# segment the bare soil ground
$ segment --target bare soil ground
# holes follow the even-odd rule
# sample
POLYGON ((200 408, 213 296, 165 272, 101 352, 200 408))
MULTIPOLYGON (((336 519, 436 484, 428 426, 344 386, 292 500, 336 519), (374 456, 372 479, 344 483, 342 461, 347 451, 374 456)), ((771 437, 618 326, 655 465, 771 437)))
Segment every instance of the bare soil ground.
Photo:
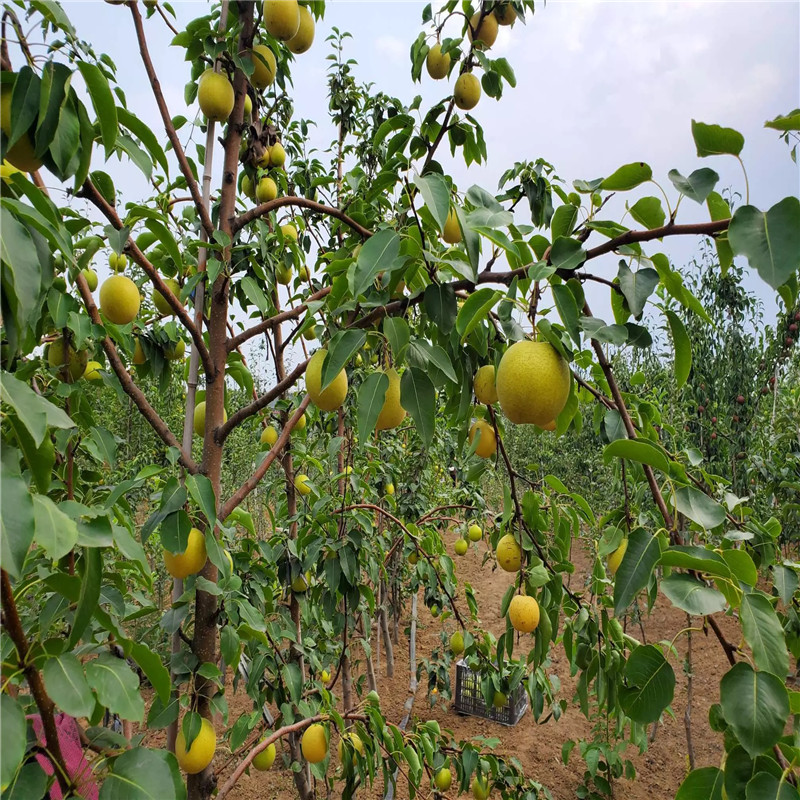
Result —
MULTIPOLYGON (((413 710, 417 719, 437 719, 442 727, 451 730, 456 740, 489 735, 503 740, 497 752, 518 757, 528 774, 548 787, 556 800, 574 800, 585 768, 575 748, 567 766, 561 762, 561 746, 566 739, 591 739, 590 725, 573 702, 559 721, 537 725, 529 711, 514 729, 473 717, 460 716, 440 701, 431 709, 424 684, 418 689, 413 710)), ((687 692, 683 664, 687 638, 681 635, 676 644, 682 660, 673 663, 677 681, 672 715, 666 715, 646 753, 630 747, 627 753, 637 770, 636 781, 620 781, 615 795, 632 800, 672 797, 689 769, 684 719, 687 692)), ((719 676, 728 668, 722 650, 714 635, 694 634, 693 645, 694 687, 692 726, 696 766, 718 765, 722 754, 722 738, 708 727, 708 709, 718 698, 719 676)), ((456 559, 458 582, 468 581, 476 592, 482 626, 499 636, 506 625, 499 613, 502 596, 514 576, 481 564, 485 543, 480 542, 478 551, 471 547, 466 556, 456 559)), ((290 773, 278 758, 271 772, 245 774, 230 796, 236 800, 274 800, 296 796, 290 773)), ((409 620, 403 620, 399 644, 395 649, 395 678, 378 677, 382 709, 389 722, 400 722, 409 687, 408 642, 402 632, 409 620)), ((652 615, 643 621, 647 642, 669 640, 686 625, 686 615, 672 608, 666 599, 660 596, 652 615)), ((442 625, 420 602, 417 638, 417 658, 425 657, 438 644, 442 625)), ((569 665, 560 646, 552 648, 552 669, 561 678, 563 696, 571 701, 574 682, 569 676, 569 665)), ((581 543, 575 545, 576 572, 572 577, 572 589, 580 588, 591 564, 581 543)), ((251 700, 241 692, 235 694, 228 688, 232 723, 240 714, 252 710, 251 700)), ((382 798, 381 782, 362 791, 365 798, 382 798)), ((728 619, 720 618, 720 626, 732 638, 735 625, 728 619)), ((398 784, 398 797, 408 796, 405 785, 398 784)), ((216 762, 219 768, 224 762, 225 754, 218 751, 216 762)), ((455 534, 447 534, 449 547, 455 540, 455 534)), ((232 764, 221 778, 221 784, 233 768, 232 764)), ((631 634, 642 638, 638 626, 631 634)), ((381 673, 385 673, 385 659, 381 659, 381 673)), ((447 795, 455 798, 455 788, 447 795)))

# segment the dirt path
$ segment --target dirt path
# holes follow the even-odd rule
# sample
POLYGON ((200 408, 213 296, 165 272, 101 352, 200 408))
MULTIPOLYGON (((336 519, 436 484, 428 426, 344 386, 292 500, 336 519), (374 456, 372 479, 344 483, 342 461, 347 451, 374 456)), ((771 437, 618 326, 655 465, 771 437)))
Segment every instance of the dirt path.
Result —
MULTIPOLYGON (((479 736, 499 737, 503 742, 496 751, 518 757, 529 776, 548 786, 555 800, 574 800, 585 768, 575 747, 568 766, 561 762, 561 746, 568 739, 591 739, 591 726, 572 701, 573 683, 561 645, 552 648, 552 669, 562 681, 562 694, 570 704, 558 722, 551 721, 539 726, 528 712, 517 726, 511 729, 489 721, 455 714, 440 699, 431 709, 424 684, 417 691, 413 713, 419 720, 435 719, 458 740, 479 736)), ((676 673, 676 692, 672 706, 673 716, 666 715, 646 753, 640 755, 637 748, 629 748, 625 755, 633 761, 637 772, 636 781, 619 781, 615 794, 633 800, 672 797, 688 769, 684 714, 686 707, 686 678, 683 667, 687 639, 683 635, 676 644, 681 661, 670 660, 676 673)), ((692 720, 696 766, 718 765, 722 754, 722 738, 708 729, 708 711, 711 704, 718 701, 719 675, 728 668, 720 646, 714 636, 693 635, 694 689, 692 720)), ((481 566, 486 545, 483 541, 456 562, 458 583, 470 582, 476 594, 482 626, 497 636, 505 630, 505 622, 499 615, 501 599, 514 576, 492 568, 491 562, 481 566)), ((378 677, 382 708, 388 721, 399 722, 408 693, 408 642, 403 632, 408 620, 403 621, 399 646, 395 648, 395 678, 378 677)), ((231 796, 236 800, 270 800, 295 796, 289 770, 273 768, 270 772, 244 776, 231 796)), ((652 615, 643 622, 648 643, 669 640, 686 625, 686 615, 670 607, 665 598, 659 598, 652 615)), ((420 603, 416 658, 423 658, 439 645, 443 623, 420 603)), ((591 565, 581 544, 575 547, 576 572, 572 577, 572 588, 578 590, 591 565)), ((234 695, 228 690, 232 721, 253 707, 248 697, 240 693, 234 695)), ((363 798, 382 798, 382 784, 363 790, 363 798)), ((729 619, 719 619, 722 629, 732 636, 736 627, 729 619)), ((452 618, 443 624, 448 634, 455 628, 452 618)), ((405 786, 399 783, 397 797, 408 796, 405 786)), ((455 534, 445 535, 451 552, 455 534)), ((638 628, 630 633, 641 638, 638 628)))

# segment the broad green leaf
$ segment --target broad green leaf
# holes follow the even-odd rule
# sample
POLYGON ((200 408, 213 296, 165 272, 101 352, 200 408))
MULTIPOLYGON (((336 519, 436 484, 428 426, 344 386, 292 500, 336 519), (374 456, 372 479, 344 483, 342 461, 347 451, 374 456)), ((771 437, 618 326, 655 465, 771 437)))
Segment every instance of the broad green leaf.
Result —
POLYGON ((753 776, 746 786, 745 800, 800 800, 800 794, 796 788, 783 777, 779 777, 770 773, 763 771, 753 776))
POLYGON ((661 282, 672 297, 678 301, 681 305, 699 316, 707 322, 711 322, 710 318, 700 302, 683 283, 683 279, 679 272, 671 269, 668 258, 662 253, 657 253, 652 256, 651 260, 659 275, 661 282))
POLYGON ((718 577, 727 578, 731 577, 730 569, 720 555, 712 550, 701 546, 688 546, 672 545, 661 553, 660 563, 665 566, 675 567, 707 573, 718 577))
POLYGON ((96 114, 107 159, 112 155, 119 129, 116 103, 107 79, 101 69, 91 62, 79 59, 76 64, 86 84, 96 114))
POLYGON ((282 668, 281 673, 284 684, 289 690, 289 694, 293 703, 298 703, 302 700, 303 677, 298 665, 294 663, 288 663, 282 668))
POLYGON ((155 690, 162 703, 168 704, 172 685, 169 672, 162 662, 158 653, 148 646, 135 641, 126 641, 123 645, 123 649, 128 657, 132 658, 141 669, 155 690))
POLYGON ((425 372, 415 367, 407 368, 401 378, 401 404, 408 412, 415 421, 418 433, 426 447, 430 446, 433 439, 435 424, 436 402, 436 392, 431 380, 425 372))
POLYGON ((0 210, 0 228, 3 232, 0 242, 0 261, 2 261, 2 288, 5 300, 14 312, 13 319, 4 318, 4 324, 8 326, 12 323, 17 339, 21 339, 34 314, 38 313, 38 301, 42 286, 42 267, 31 235, 24 225, 4 206, 0 210))
POLYGON ((0 517, 0 565, 14 578, 20 577, 25 559, 33 539, 35 528, 33 499, 19 469, 18 458, 19 453, 15 448, 4 445, 0 454, 0 506, 2 510, 0 517))
POLYGON ((578 208, 571 204, 565 204, 556 209, 551 222, 551 230, 552 240, 554 241, 560 237, 570 237, 575 226, 578 216, 578 208))
POLYGON ((720 684, 720 700, 725 719, 748 754, 754 758, 772 747, 781 737, 789 715, 789 697, 783 679, 766 672, 755 672, 751 666, 744 662, 739 662, 724 675, 720 684))
POLYGON ((703 616, 724 611, 726 604, 724 596, 718 591, 708 586, 690 575, 681 573, 673 573, 662 580, 660 588, 674 606, 693 616, 703 616))
POLYGON ((753 592, 742 597, 740 612, 740 620, 744 636, 753 653, 755 664, 761 670, 772 673, 784 680, 789 672, 789 658, 783 628, 771 604, 765 595, 758 592, 753 592))
POLYGON ((33 495, 35 526, 35 542, 44 548, 50 558, 54 560, 60 559, 72 550, 78 540, 78 528, 74 520, 65 514, 47 495, 33 495))
POLYGON ((604 179, 601 186, 602 189, 608 191, 626 191, 634 188, 647 181, 651 180, 652 176, 652 170, 648 165, 642 162, 634 162, 621 167, 610 176, 604 179))
POLYGON ((199 474, 195 475, 188 475, 185 480, 185 484, 191 497, 201 510, 210 528, 213 529, 216 524, 216 499, 211 481, 204 475, 199 474))
POLYGON ((640 268, 633 273, 624 260, 619 260, 618 275, 619 284, 633 316, 637 318, 641 316, 648 298, 652 294, 659 282, 659 276, 656 270, 648 267, 640 268))
POLYGON ((373 432, 382 408, 389 385, 389 378, 383 371, 371 373, 362 384, 358 393, 358 403, 357 422, 359 441, 366 443, 373 432))
POLYGON ((477 276, 480 263, 480 254, 481 250, 480 237, 472 228, 469 224, 467 215, 461 207, 457 205, 454 208, 463 236, 463 242, 471 270, 471 275, 465 276, 473 281, 477 280, 477 276))
POLYGON ((799 583, 798 576, 795 570, 789 567, 781 565, 772 565, 774 587, 784 605, 788 607, 794 594, 797 590, 799 583))
POLYGON ((348 283, 352 297, 357 298, 366 291, 380 271, 390 272, 396 267, 400 252, 401 239, 393 230, 383 229, 374 234, 364 243, 356 261, 348 270, 348 283))
POLYGON ((125 127, 139 139, 150 154, 154 162, 158 164, 164 171, 165 176, 169 176, 169 164, 164 151, 159 142, 157 137, 145 123, 126 109, 122 107, 117 107, 117 114, 120 124, 125 127))
POLYGON ((125 720, 140 722, 144 719, 144 702, 139 690, 139 679, 135 672, 127 665, 126 661, 110 653, 101 653, 97 658, 87 662, 85 669, 88 682, 97 694, 98 699, 101 704, 125 720))
MULTIPOLYGON (((710 215, 711 221, 718 221, 732 218, 729 203, 716 191, 712 191, 708 196, 706 202, 710 215)), ((728 237, 728 232, 726 231, 714 236, 714 241, 721 268, 722 275, 725 276, 733 261, 733 252, 728 237)))
POLYGON ((450 189, 444 176, 432 172, 422 176, 416 177, 414 182, 422 195, 426 206, 441 232, 443 230, 450 210, 450 189))
POLYGON ((396 363, 401 364, 404 358, 405 352, 410 340, 410 329, 406 320, 400 317, 386 317, 383 322, 383 331, 390 345, 392 354, 396 363))
POLYGON ((457 302, 454 289, 449 286, 431 284, 426 288, 423 299, 423 304, 427 313, 444 335, 448 335, 453 328, 458 312, 457 302))
POLYGON ((675 505, 678 511, 706 529, 712 529, 723 523, 726 519, 725 510, 722 506, 703 492, 691 486, 685 486, 676 490, 674 496, 675 505))
POLYGON ((751 587, 755 586, 758 580, 758 572, 753 560, 746 550, 723 550, 721 555, 731 571, 732 575, 741 582, 751 587))
POLYGON ((173 261, 178 271, 182 271, 183 261, 180 249, 174 237, 169 229, 159 220, 151 217, 145 220, 145 225, 148 230, 155 234, 167 254, 173 261))
POLYGON ((472 330, 485 319, 489 312, 503 296, 502 292, 488 288, 482 288, 471 294, 459 311, 456 321, 456 329, 463 342, 472 330))
POLYGON ((456 383, 458 380, 451 361, 445 350, 437 345, 432 345, 423 339, 420 338, 412 340, 409 352, 411 357, 415 359, 414 365, 424 370, 428 365, 432 365, 434 368, 442 373, 452 382, 456 383))
MULTIPOLYGON (((25 763, 17 773, 12 784, 3 791, 2 800, 31 800, 31 798, 47 798, 47 787, 51 780, 36 760, 25 763)), ((2 773, 2 767, 0 767, 0 776, 2 773)))
POLYGON ((692 120, 691 126, 698 157, 704 157, 713 155, 728 154, 738 157, 744 145, 744 137, 736 130, 713 124, 706 124, 692 120))
POLYGON ((321 390, 326 389, 339 373, 358 351, 362 349, 366 340, 366 333, 362 330, 351 329, 337 332, 328 343, 328 352, 323 364, 321 372, 321 390))
POLYGON ((44 438, 40 447, 36 447, 32 438, 27 430, 16 415, 8 415, 7 419, 32 476, 34 484, 40 493, 47 493, 50 487, 55 461, 55 450, 53 442, 48 436, 44 438))
POLYGON ((620 688, 620 700, 624 711, 631 719, 642 724, 647 724, 657 721, 663 712, 672 701, 674 695, 675 681, 674 671, 660 650, 655 645, 644 645, 636 648, 627 660, 624 671, 625 686, 620 688))
POLYGON ((167 797, 176 800, 186 800, 186 789, 175 756, 170 752, 163 750, 150 750, 142 747, 138 747, 125 752, 114 760, 111 772, 104 780, 99 795, 99 800, 160 800, 167 797))
POLYGON ((691 341, 681 320, 676 313, 668 309, 664 309, 669 325, 674 347, 674 368, 677 386, 681 388, 686 382, 691 371, 692 359, 691 341))
POLYGON ((112 433, 105 428, 98 426, 91 429, 91 432, 80 443, 100 464, 107 465, 112 468, 116 466, 116 442, 112 433))
POLYGON ((83 551, 83 572, 81 576, 80 593, 68 642, 68 647, 74 647, 80 640, 97 608, 101 588, 102 568, 102 551, 98 548, 88 548, 83 551))
POLYGON ((679 171, 673 169, 667 174, 677 190, 682 194, 700 204, 705 202, 719 180, 719 176, 715 171, 708 168, 701 168, 692 172, 688 177, 684 177, 679 171))
POLYGON ((551 284, 551 288, 559 314, 564 325, 576 345, 580 346, 581 342, 579 322, 580 316, 580 312, 574 295, 568 286, 561 284, 551 284))
POLYGON ((557 269, 574 270, 578 268, 586 259, 586 252, 579 241, 575 239, 562 236, 554 240, 549 259, 550 264, 557 269))
POLYGON ((655 566, 658 562, 660 557, 660 546, 658 537, 650 534, 640 527, 632 531, 628 538, 628 546, 615 577, 614 590, 614 614, 619 617, 631 603, 638 593, 647 586, 655 566))
POLYGON ((73 653, 67 652, 49 659, 45 662, 42 672, 47 692, 50 697, 61 710, 74 717, 91 717, 95 706, 95 699, 86 679, 83 666, 77 657, 73 653))
POLYGON ((797 109, 786 115, 779 115, 773 120, 765 122, 764 127, 784 132, 800 130, 800 109, 797 109))
POLYGON ((0 697, 0 736, 2 740, 2 758, 0 758, 0 784, 4 790, 11 782, 25 754, 27 737, 25 712, 16 700, 4 692, 0 697))
POLYGON ((161 523, 159 531, 162 547, 174 554, 185 552, 192 527, 192 523, 188 513, 181 507, 176 511, 167 514, 161 523))
POLYGON ((738 255, 745 255, 751 266, 756 269, 763 280, 776 290, 800 269, 800 199, 791 196, 783 199, 765 213, 752 206, 742 206, 737 209, 730 223, 728 238, 733 252, 738 255))
POLYGON ((605 447, 603 453, 603 460, 605 464, 609 464, 613 458, 622 458, 651 466, 660 470, 665 473, 669 474, 669 460, 663 451, 652 443, 643 439, 632 440, 628 439, 617 439, 605 447))
POLYGON ((666 219, 666 215, 663 209, 660 198, 651 196, 641 198, 628 209, 633 218, 647 229, 652 229, 662 227, 666 219))
POLYGON ((684 780, 675 796, 675 800, 723 800, 724 773, 716 767, 704 767, 692 771, 684 780))

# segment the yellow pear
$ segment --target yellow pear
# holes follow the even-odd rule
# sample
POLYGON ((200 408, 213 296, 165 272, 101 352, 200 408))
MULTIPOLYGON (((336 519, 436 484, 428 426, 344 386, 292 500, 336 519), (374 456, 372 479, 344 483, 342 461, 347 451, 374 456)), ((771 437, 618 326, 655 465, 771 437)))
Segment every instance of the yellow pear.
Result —
POLYGON ((291 238, 294 242, 298 241, 298 233, 294 224, 286 224, 280 225, 280 229, 282 234, 284 238, 291 238))
POLYGON ((512 534, 508 533, 499 540, 496 550, 496 555, 499 566, 506 572, 515 572, 519 571, 522 561, 522 549, 512 534))
POLYGON ((58 369, 58 378, 67 383, 73 383, 83 376, 86 370, 88 362, 88 353, 84 350, 78 352, 70 342, 66 341, 62 336, 48 345, 46 353, 48 364, 51 368, 58 369))
POLYGON ((235 97, 233 87, 225 74, 215 72, 211 69, 207 69, 201 76, 198 83, 197 99, 202 112, 209 120, 218 121, 226 120, 230 115, 234 105, 235 97))
POLYGON ((449 53, 442 53, 441 43, 436 43, 429 51, 426 58, 426 66, 429 76, 436 80, 446 78, 449 72, 451 60, 449 53))
POLYGON ((400 401, 401 390, 400 387, 400 376, 394 368, 390 368, 384 372, 389 379, 389 385, 387 389, 383 405, 379 414, 376 425, 376 430, 383 430, 392 429, 400 425, 406 416, 406 412, 403 408, 400 401))
POLYGON ((470 18, 468 33, 469 39, 477 44, 482 44, 485 49, 489 49, 495 43, 498 33, 498 20, 492 13, 486 14, 481 20, 481 13, 477 12, 470 18))
POLYGON ((570 393, 570 374, 568 364, 549 343, 524 340, 514 344, 504 354, 497 370, 496 383, 498 398, 503 412, 510 421, 519 424, 533 424, 544 426, 552 422, 564 408, 570 393))
POLYGON ((254 768, 260 771, 265 771, 271 769, 276 757, 276 747, 274 741, 266 748, 256 755, 251 762, 254 768))
POLYGON ((287 41, 287 46, 290 51, 295 54, 302 54, 309 50, 314 41, 315 29, 315 24, 314 19, 309 9, 305 6, 299 6, 300 21, 299 27, 295 35, 287 41))
POLYGON ((284 148, 280 142, 277 142, 269 148, 269 156, 270 166, 279 168, 283 167, 286 161, 286 153, 284 148))
POLYGON ((137 316, 141 301, 139 290, 135 283, 128 277, 121 275, 113 275, 104 281, 100 289, 100 306, 101 310, 108 320, 117 325, 125 325, 133 321, 137 316))
POLYGON ((442 236, 445 242, 449 244, 459 244, 462 240, 462 234, 457 215, 454 209, 451 209, 448 214, 443 230, 442 236))
POLYGON ((301 748, 303 756, 309 763, 318 763, 324 760, 328 752, 328 742, 325 728, 322 724, 316 723, 308 727, 303 734, 301 741, 301 748))
MULTIPOLYGON (((195 434, 202 438, 205 433, 206 407, 205 401, 196 404, 193 417, 193 427, 195 434)), ((225 408, 223 406, 223 422, 227 420, 227 413, 225 408)))
POLYGON ((175 744, 175 756, 181 768, 188 774, 196 774, 202 771, 212 762, 216 746, 216 734, 210 721, 203 717, 200 730, 187 752, 185 739, 182 729, 178 733, 175 744))
POLYGON ((484 365, 478 369, 474 377, 473 385, 476 396, 479 402, 488 405, 492 405, 498 401, 497 392, 495 382, 495 367, 492 365, 484 365))
POLYGON ((469 442, 471 444, 480 431, 480 439, 475 450, 476 455, 482 458, 489 458, 495 455, 496 451, 496 437, 494 429, 489 423, 481 419, 474 422, 469 431, 469 442))
POLYGON ((612 576, 616 574, 621 564, 628 547, 628 538, 622 540, 620 545, 608 558, 608 569, 612 576))
POLYGON ((260 437, 260 444, 266 444, 270 446, 274 445, 278 438, 278 432, 273 426, 267 426, 263 431, 260 437))
MULTIPOLYGON (((6 160, 15 167, 25 172, 33 172, 41 168, 43 162, 35 156, 34 144, 27 130, 6 153, 6 160)), ((6 136, 10 136, 12 123, 11 116, 12 94, 13 90, 10 85, 4 85, 4 89, 0 97, 0 127, 6 136)))
POLYGON ((207 555, 204 535, 198 528, 191 528, 185 550, 180 553, 174 554, 165 549, 163 553, 164 561, 167 570, 171 576, 182 579, 197 573, 204 567, 207 560, 207 555))
POLYGON ((273 179, 267 176, 260 178, 256 191, 256 197, 259 203, 265 203, 275 199, 278 193, 277 185, 273 179))
POLYGON ((307 496, 311 491, 311 487, 308 485, 309 477, 303 474, 298 474, 294 480, 294 486, 298 493, 303 496, 307 496))
POLYGON ((511 2, 503 2, 496 6, 494 10, 494 15, 499 25, 504 26, 508 26, 513 25, 517 18, 517 13, 511 2))
POLYGON ((263 9, 263 18, 266 29, 272 36, 283 41, 287 41, 293 38, 298 32, 300 25, 300 12, 297 0, 264 0, 263 9))
POLYGON ((474 74, 468 72, 460 75, 456 82, 454 89, 454 98, 456 106, 462 110, 470 110, 478 104, 481 96, 481 87, 480 82, 474 74))
POLYGON ((251 54, 251 58, 254 64, 254 70, 250 79, 251 83, 258 91, 262 91, 274 82, 277 70, 276 58, 267 45, 259 44, 253 47, 251 54))
MULTIPOLYGON (((165 315, 170 315, 174 313, 165 295, 159 291, 154 289, 152 296, 153 302, 160 314, 165 315)), ((177 280, 169 278, 164 280, 165 285, 176 299, 180 299, 180 287, 177 280)))
POLYGON ((93 360, 87 362, 85 370, 83 374, 83 378, 92 382, 102 382, 102 375, 100 371, 102 369, 102 365, 98 362, 93 360))
POLYGON ((519 632, 526 633, 531 633, 536 629, 539 623, 540 615, 539 606, 535 598, 524 595, 515 595, 512 599, 508 611, 508 616, 513 628, 519 632))
POLYGON ((312 401, 319 408, 324 411, 332 411, 340 407, 344 401, 348 388, 348 380, 346 372, 343 368, 325 389, 321 390, 322 382, 322 371, 323 363, 328 351, 324 347, 314 353, 309 362, 306 373, 306 387, 312 401))

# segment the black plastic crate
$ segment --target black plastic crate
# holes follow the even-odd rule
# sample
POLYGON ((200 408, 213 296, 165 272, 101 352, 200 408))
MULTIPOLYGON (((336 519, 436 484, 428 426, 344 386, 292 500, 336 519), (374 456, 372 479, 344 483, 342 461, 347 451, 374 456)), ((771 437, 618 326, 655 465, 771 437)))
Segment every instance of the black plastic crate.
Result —
POLYGON ((507 726, 513 726, 517 724, 525 713, 528 706, 528 696, 521 682, 508 697, 506 704, 501 708, 497 708, 492 705, 486 706, 481 689, 481 676, 470 669, 462 658, 456 665, 456 683, 454 705, 454 709, 458 714, 470 715, 492 720, 507 726))

